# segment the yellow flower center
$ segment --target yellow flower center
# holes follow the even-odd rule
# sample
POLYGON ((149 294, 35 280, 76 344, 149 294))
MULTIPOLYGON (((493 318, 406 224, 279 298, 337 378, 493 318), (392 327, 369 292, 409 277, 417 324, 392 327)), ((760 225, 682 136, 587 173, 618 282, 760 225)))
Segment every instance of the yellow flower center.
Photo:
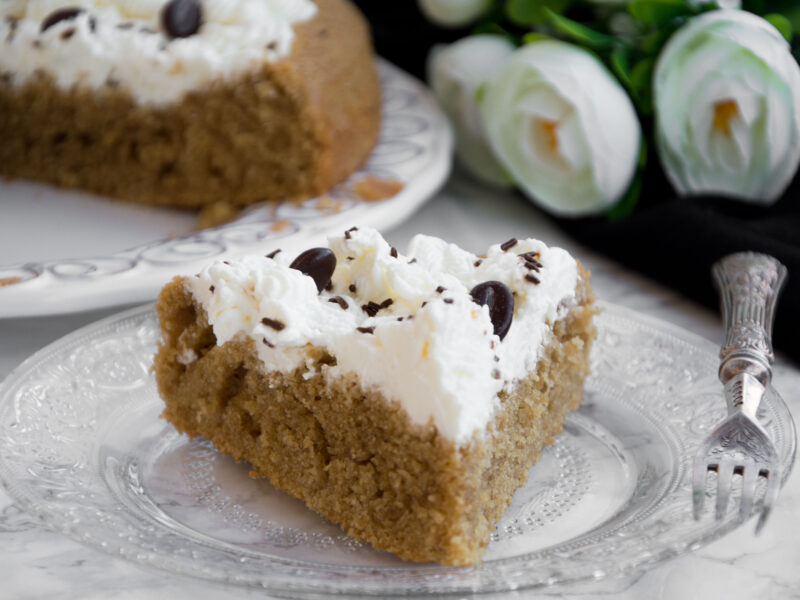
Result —
POLYGON ((559 144, 557 135, 557 131, 559 124, 557 121, 542 120, 538 122, 544 134, 548 151, 552 154, 556 154, 559 148, 559 144))
POLYGON ((733 100, 723 100, 715 103, 714 106, 713 129, 730 138, 731 134, 731 122, 739 113, 738 104, 733 100))

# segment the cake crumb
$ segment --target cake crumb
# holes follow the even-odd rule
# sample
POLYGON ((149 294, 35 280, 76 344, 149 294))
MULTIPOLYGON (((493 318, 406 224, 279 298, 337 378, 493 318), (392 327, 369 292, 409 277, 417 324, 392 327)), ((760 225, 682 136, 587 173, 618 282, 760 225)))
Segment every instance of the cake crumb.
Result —
POLYGON ((372 175, 368 175, 358 180, 353 186, 353 190, 360 199, 366 202, 378 202, 396 196, 404 187, 403 183, 399 182, 398 180, 386 178, 380 178, 372 175))

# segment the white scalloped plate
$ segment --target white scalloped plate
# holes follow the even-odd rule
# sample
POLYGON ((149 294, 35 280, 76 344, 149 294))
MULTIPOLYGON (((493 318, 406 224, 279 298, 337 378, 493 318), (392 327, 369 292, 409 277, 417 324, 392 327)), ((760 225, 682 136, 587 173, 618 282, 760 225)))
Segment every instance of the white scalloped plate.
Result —
MULTIPOLYGON (((88 326, 43 349, 16 369, 0 386, 0 480, 21 507, 49 527, 114 556, 188 576, 267 590, 271 596, 314 599, 368 595, 413 597, 543 588, 633 575, 657 563, 693 550, 736 529, 739 486, 734 484, 733 501, 724 520, 714 521, 710 500, 702 520, 694 521, 691 508, 691 458, 706 435, 727 411, 717 374, 717 347, 691 333, 622 308, 604 305, 581 409, 569 416, 564 430, 546 450, 495 529, 482 564, 465 569, 406 563, 357 541, 262 479, 250 479, 248 467, 219 454, 209 442, 180 435, 159 416, 163 408, 150 367, 160 333, 152 307, 138 308, 88 326)), ((786 482, 795 457, 795 428, 787 406, 770 387, 759 411, 759 418, 777 446, 786 482)))
POLYGON ((289 252, 321 244, 326 236, 355 224, 385 229, 402 222, 434 194, 448 176, 451 164, 452 135, 447 121, 422 83, 383 60, 379 62, 383 96, 383 115, 380 139, 364 168, 350 178, 350 183, 366 175, 399 180, 405 186, 396 196, 380 202, 364 202, 356 197, 347 181, 324 196, 299 205, 287 204, 256 206, 228 225, 192 233, 195 215, 171 209, 153 208, 99 200, 89 195, 28 182, 0 182, 3 217, 0 223, 0 279, 17 282, 0 287, 0 318, 67 313, 152 299, 163 285, 175 275, 192 273, 211 260, 267 251, 280 247, 289 252))

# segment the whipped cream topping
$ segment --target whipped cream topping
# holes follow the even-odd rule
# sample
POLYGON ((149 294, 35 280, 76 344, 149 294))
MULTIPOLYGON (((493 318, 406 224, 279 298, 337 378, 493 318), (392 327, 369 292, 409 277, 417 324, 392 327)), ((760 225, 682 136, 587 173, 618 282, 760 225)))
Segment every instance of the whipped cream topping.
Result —
POLYGON ((212 264, 196 276, 185 279, 189 290, 206 311, 219 345, 230 340, 252 338, 266 370, 312 369, 307 345, 325 348, 336 360, 336 365, 322 367, 324 376, 331 378, 354 372, 365 388, 376 388, 403 407, 415 424, 435 424, 439 433, 463 445, 478 431, 484 431, 499 405, 497 394, 531 373, 552 333, 552 325, 574 303, 578 273, 576 261, 565 251, 531 239, 490 247, 483 258, 437 238, 421 235, 414 236, 405 255, 390 247, 376 230, 360 228, 328 240, 338 262, 328 289, 319 293, 312 278, 288 267, 295 257, 281 251, 272 258, 256 256, 212 264), (501 281, 515 293, 514 314, 510 329, 502 342, 494 332, 488 307, 475 304, 469 292, 475 285, 488 280, 501 281), (534 253, 541 267, 533 272, 519 254, 534 253))
POLYGON ((199 30, 192 36, 172 39, 161 24, 161 12, 169 0, 4 0, 0 5, 0 73, 17 85, 23 84, 38 71, 50 75, 60 88, 67 89, 74 85, 96 89, 105 86, 120 86, 127 90, 137 102, 144 104, 160 104, 178 101, 185 93, 221 79, 234 77, 257 67, 264 62, 279 60, 290 53, 296 23, 309 20, 317 13, 316 5, 310 0, 201 0, 202 20, 199 30), (43 22, 56 11, 65 8, 79 8, 84 10, 73 18, 60 21, 41 32, 43 22))

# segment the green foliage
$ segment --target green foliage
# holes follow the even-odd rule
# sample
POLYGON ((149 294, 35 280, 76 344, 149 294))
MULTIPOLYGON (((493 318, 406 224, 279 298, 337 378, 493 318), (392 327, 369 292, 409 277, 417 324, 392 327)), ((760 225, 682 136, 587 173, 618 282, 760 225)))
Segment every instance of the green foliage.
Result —
POLYGON ((676 18, 693 14, 697 12, 684 0, 631 0, 628 4, 628 10, 633 17, 642 23, 649 25, 656 26, 667 23, 676 18))
POLYGON ((793 32, 793 27, 791 21, 786 17, 777 13, 771 13, 764 16, 764 19, 771 23, 783 36, 788 42, 792 42, 793 32))
MULTIPOLYGON (((619 4, 598 2, 591 0, 495 0, 492 7, 474 32, 500 34, 517 44, 533 43, 546 39, 561 39, 582 47, 603 62, 627 90, 643 122, 648 122, 653 114, 652 80, 657 57, 671 35, 693 16, 718 7, 714 0, 625 0, 619 4)), ((742 9, 760 15, 772 24, 790 42, 795 57, 800 60, 800 0, 742 0, 742 9)), ((643 138, 637 173, 625 196, 604 215, 611 221, 624 218, 634 210, 640 197, 647 158, 647 144, 643 138)), ((479 97, 484 92, 480 89, 476 93, 479 97)))
POLYGON ((614 36, 597 32, 590 28, 582 24, 554 12, 548 9, 544 9, 550 21, 558 33, 562 34, 568 40, 590 48, 599 49, 603 49, 612 47, 617 39, 614 36))
POLYGON ((517 26, 533 26, 545 24, 548 20, 548 12, 551 11, 562 15, 572 3, 572 0, 506 0, 505 5, 505 13, 510 22, 517 26))

